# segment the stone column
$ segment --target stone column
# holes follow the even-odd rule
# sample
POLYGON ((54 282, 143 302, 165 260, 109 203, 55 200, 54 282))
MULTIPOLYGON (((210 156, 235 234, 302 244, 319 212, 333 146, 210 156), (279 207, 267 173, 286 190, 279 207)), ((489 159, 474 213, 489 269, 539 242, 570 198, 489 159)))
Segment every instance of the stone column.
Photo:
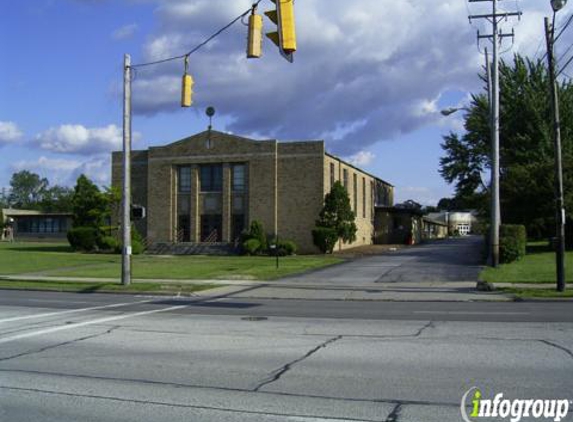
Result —
POLYGON ((200 242, 200 203, 199 205, 200 193, 199 166, 197 165, 191 165, 191 194, 190 192, 191 199, 190 210, 191 214, 190 223, 190 238, 191 242, 200 242))
POLYGON ((232 232, 231 233, 232 210, 232 166, 228 163, 223 163, 223 189, 221 197, 222 201, 222 242, 231 242, 232 232))

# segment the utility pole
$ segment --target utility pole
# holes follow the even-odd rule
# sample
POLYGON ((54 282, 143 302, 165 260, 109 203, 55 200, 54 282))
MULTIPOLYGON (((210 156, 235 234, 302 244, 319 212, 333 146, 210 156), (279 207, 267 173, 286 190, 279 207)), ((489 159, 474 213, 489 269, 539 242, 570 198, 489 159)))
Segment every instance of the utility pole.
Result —
POLYGON ((123 119, 123 180, 122 203, 122 218, 121 222, 123 243, 122 254, 122 270, 121 277, 122 285, 129 285, 131 282, 131 256, 132 252, 131 241, 131 165, 130 157, 131 147, 131 58, 129 54, 124 54, 124 96, 123 119))
POLYGON ((477 2, 492 1, 492 14, 487 14, 469 15, 470 24, 473 19, 487 19, 492 25, 492 34, 481 35, 478 30, 478 44, 481 39, 491 39, 493 46, 493 65, 491 83, 491 131, 492 151, 491 182, 491 210, 490 261, 490 266, 497 267, 499 264, 499 230, 501 223, 500 198, 499 189, 499 47, 500 41, 507 37, 513 37, 514 33, 504 33, 498 29, 500 20, 515 16, 520 17, 522 12, 498 12, 498 0, 468 0, 472 3, 477 2))
POLYGON ((566 284, 565 279, 565 216, 563 184, 561 148, 560 113, 559 107, 558 88, 556 77, 556 70, 554 54, 554 27, 549 21, 549 17, 544 19, 546 36, 548 68, 549 67, 550 90, 553 116, 553 132, 555 155, 555 194, 556 216, 556 241, 555 245, 556 261, 557 291, 561 292, 565 291, 566 284))

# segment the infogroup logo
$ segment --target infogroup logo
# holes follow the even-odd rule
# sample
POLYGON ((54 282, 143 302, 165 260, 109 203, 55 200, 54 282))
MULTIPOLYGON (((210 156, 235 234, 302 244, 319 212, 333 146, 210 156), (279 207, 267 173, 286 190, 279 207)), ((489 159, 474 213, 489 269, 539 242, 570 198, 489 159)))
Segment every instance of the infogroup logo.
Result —
POLYGON ((553 399, 549 400, 535 399, 504 399, 504 393, 499 393, 495 394, 492 399, 484 399, 481 390, 477 387, 472 387, 464 393, 461 402, 460 409, 462 417, 465 422, 475 422, 480 419, 493 418, 509 419, 510 422, 520 422, 522 418, 532 418, 544 421, 549 421, 560 422, 567 416, 572 401, 565 399, 553 399), (467 409, 468 407, 472 409, 468 416, 467 409), (472 402, 467 402, 469 398, 472 402))

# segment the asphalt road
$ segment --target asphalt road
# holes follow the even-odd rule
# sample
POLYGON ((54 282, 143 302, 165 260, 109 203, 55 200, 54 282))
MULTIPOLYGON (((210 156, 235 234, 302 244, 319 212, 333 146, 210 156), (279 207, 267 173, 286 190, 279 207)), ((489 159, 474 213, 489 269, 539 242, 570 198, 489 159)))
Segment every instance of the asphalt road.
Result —
POLYGON ((351 262, 302 275, 286 278, 290 282, 322 282, 330 284, 348 284, 413 282, 446 281, 477 281, 482 265, 483 236, 468 236, 427 243, 411 248, 402 249, 386 254, 365 257, 351 262))
POLYGON ((478 385, 487 396, 502 391, 507 398, 573 398, 573 329, 571 304, 551 303, 425 303, 273 301, 247 301, 222 298, 195 303, 191 300, 111 295, 87 295, 1 291, 0 302, 0 421, 282 421, 460 421, 460 400, 465 391, 478 385))

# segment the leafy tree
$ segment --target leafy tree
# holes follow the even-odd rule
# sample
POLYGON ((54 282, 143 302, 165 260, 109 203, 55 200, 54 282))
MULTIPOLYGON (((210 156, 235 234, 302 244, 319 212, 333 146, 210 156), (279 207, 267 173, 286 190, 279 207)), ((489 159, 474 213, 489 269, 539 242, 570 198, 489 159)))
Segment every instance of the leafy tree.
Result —
POLYGON ((74 191, 73 189, 66 187, 55 185, 45 190, 40 203, 40 208, 46 212, 71 212, 73 208, 72 202, 74 191))
POLYGON ((49 183, 46 178, 41 178, 39 175, 26 170, 21 171, 13 174, 10 181, 11 190, 8 199, 11 205, 16 208, 31 209, 41 209, 41 201, 48 187, 49 183))
MULTIPOLYGON (((534 61, 515 55, 512 63, 501 62, 500 68, 500 191, 502 218, 503 223, 526 225, 528 233, 534 237, 545 236, 551 232, 554 221, 553 183, 554 155, 548 74, 542 60, 534 61)), ((465 117, 465 134, 451 133, 444 137, 443 147, 445 154, 440 161, 440 173, 447 182, 455 184, 455 196, 449 204, 464 205, 460 208, 476 208, 485 215, 489 214, 490 192, 487 180, 491 167, 491 140, 487 94, 481 93, 472 95, 470 107, 465 117)), ((573 209, 573 96, 573 86, 570 81, 564 81, 559 86, 560 99, 566 209, 573 209)))
POLYGON ((0 209, 5 208, 9 208, 10 203, 9 200, 9 195, 6 189, 7 188, 2 188, 2 190, 0 192, 0 209))
POLYGON ((94 227, 98 228, 103 225, 105 217, 109 213, 108 200, 105 194, 102 194, 97 186, 83 174, 78 177, 73 193, 72 202, 74 216, 73 227, 94 227))
POLYGON ((350 243, 356 240, 356 236, 357 228, 355 222, 355 216, 351 209, 350 200, 347 191, 341 183, 337 180, 334 184, 330 192, 325 197, 324 205, 319 215, 319 218, 316 223, 317 228, 330 228, 335 230, 337 235, 338 239, 342 239, 345 243, 350 243))

